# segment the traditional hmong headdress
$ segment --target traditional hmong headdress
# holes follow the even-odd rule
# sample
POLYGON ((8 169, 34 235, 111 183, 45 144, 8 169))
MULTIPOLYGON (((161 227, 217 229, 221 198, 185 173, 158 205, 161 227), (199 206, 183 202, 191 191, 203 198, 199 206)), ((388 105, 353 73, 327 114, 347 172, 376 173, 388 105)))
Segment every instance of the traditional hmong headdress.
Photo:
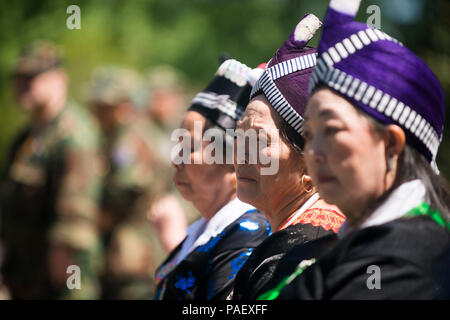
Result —
POLYGON ((381 31, 370 27, 363 23, 352 21, 359 8, 360 0, 331 0, 324 22, 323 33, 319 46, 317 64, 312 76, 309 90, 310 94, 317 85, 324 85, 333 89, 342 95, 357 107, 384 124, 398 124, 405 132, 407 143, 423 155, 431 163, 433 168, 437 170, 435 160, 442 135, 445 116, 445 98, 441 85, 431 70, 421 60, 398 41, 381 31))
POLYGON ((302 115, 305 111, 308 95, 308 85, 313 68, 316 63, 317 49, 305 46, 321 25, 320 20, 312 14, 309 14, 304 16, 291 33, 269 62, 264 72, 253 88, 251 94, 251 98, 263 93, 271 105, 297 132, 301 132, 303 120, 302 115))
POLYGON ((263 71, 263 69, 259 68, 252 69, 245 65, 233 59, 222 62, 213 79, 204 90, 196 95, 192 101, 192 103, 188 110, 198 112, 224 130, 236 128, 236 124, 242 117, 249 100, 249 95, 252 87, 263 71))

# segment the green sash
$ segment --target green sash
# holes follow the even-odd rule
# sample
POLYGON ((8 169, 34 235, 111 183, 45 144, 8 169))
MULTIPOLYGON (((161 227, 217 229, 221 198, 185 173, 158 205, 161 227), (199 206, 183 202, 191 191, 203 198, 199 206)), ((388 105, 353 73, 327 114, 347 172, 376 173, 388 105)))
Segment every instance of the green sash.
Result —
POLYGON ((425 203, 423 203, 418 206, 410 210, 405 216, 406 217, 412 217, 424 215, 424 216, 428 216, 437 223, 441 226, 445 228, 449 231, 450 231, 450 221, 446 221, 440 214, 437 210, 435 210, 431 209, 429 204, 425 203))
POLYGON ((257 296, 257 300, 275 300, 278 296, 282 289, 286 286, 291 282, 305 270, 306 268, 315 263, 315 259, 312 259, 308 260, 304 260, 298 265, 296 269, 293 273, 286 277, 274 288, 262 294, 258 297, 257 296))

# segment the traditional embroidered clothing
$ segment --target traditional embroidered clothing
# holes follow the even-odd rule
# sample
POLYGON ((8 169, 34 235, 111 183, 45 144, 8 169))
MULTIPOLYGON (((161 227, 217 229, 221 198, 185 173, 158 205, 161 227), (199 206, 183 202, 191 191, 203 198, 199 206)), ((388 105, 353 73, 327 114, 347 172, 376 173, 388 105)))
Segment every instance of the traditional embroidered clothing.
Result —
MULTIPOLYGON (((257 298, 261 294, 271 288, 270 284, 273 282, 274 273, 280 262, 284 260, 284 255, 296 246, 306 244, 315 239, 327 238, 322 242, 325 247, 334 243, 337 238, 335 234, 345 219, 343 215, 331 209, 317 208, 311 208, 319 198, 316 193, 295 213, 286 221, 278 231, 274 233, 259 246, 255 250, 239 272, 236 278, 232 296, 233 300, 252 300, 257 298), (328 211, 324 214, 321 210, 328 211)), ((313 257, 318 256, 325 250, 321 247, 317 245, 309 248, 309 254, 313 257)))
POLYGON ((231 290, 233 281, 237 273, 253 251, 271 233, 269 224, 261 212, 235 198, 215 214, 208 222, 203 218, 196 222, 189 228, 187 237, 169 256, 156 273, 156 278, 158 282, 158 287, 155 299, 174 300, 196 300, 225 299, 231 290))
MULTIPOLYGON (((441 217, 439 213, 430 209, 426 202, 423 183, 418 179, 403 184, 391 193, 387 200, 355 230, 343 226, 338 236, 343 239, 334 247, 325 252, 317 261, 310 261, 311 266, 300 265, 306 259, 311 259, 306 247, 299 246, 286 255, 290 258, 279 263, 280 269, 275 271, 274 281, 269 284, 272 288, 258 298, 263 299, 432 299, 450 299, 450 274, 447 269, 450 264, 450 224, 441 217), (368 271, 371 266, 379 267, 380 275, 380 285, 377 289, 371 281, 368 285, 372 273, 368 271), (415 192, 416 196, 410 197, 415 192)), ((312 241, 309 246, 321 246, 321 242, 312 241)))
POLYGON ((355 231, 345 238, 334 248, 324 255, 314 264, 308 268, 280 293, 279 299, 450 299, 450 275, 448 271, 450 260, 449 232, 427 217, 415 217, 395 220, 388 223, 355 231), (375 266, 379 268, 380 284, 379 288, 373 286, 375 281, 370 279, 370 266, 375 266))

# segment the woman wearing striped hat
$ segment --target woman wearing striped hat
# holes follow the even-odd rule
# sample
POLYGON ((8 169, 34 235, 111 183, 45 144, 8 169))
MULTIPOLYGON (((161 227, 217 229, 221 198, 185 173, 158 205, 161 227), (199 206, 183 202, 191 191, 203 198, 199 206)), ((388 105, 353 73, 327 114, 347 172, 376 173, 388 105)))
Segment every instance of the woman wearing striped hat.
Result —
POLYGON ((214 161, 212 153, 221 158, 222 154, 219 150, 222 146, 223 155, 227 155, 229 148, 233 149, 233 139, 229 140, 225 130, 235 129, 237 119, 241 118, 244 109, 248 102, 251 87, 261 70, 252 69, 231 58, 221 64, 213 79, 203 91, 197 94, 185 115, 181 125, 181 130, 187 133, 183 143, 187 142, 189 146, 186 150, 179 150, 183 155, 183 159, 172 158, 175 171, 173 180, 184 199, 191 202, 202 216, 187 228, 187 236, 181 244, 172 251, 156 272, 157 292, 154 299, 165 300, 208 300, 225 299, 231 290, 233 281, 239 269, 254 249, 258 245, 270 234, 270 227, 263 214, 250 205, 242 202, 236 198, 235 174, 232 157, 230 162, 214 161), (212 141, 205 138, 208 132, 215 133, 214 138, 221 141, 220 145, 208 154, 212 141))
POLYGON ((237 275, 233 291, 233 300, 245 300, 254 299, 263 292, 281 258, 296 244, 303 244, 315 239, 321 238, 321 245, 314 248, 304 257, 314 257, 336 240, 336 234, 345 218, 336 207, 325 203, 311 184, 311 179, 306 170, 303 153, 304 142, 300 134, 302 127, 302 115, 306 107, 308 82, 316 61, 316 49, 306 45, 322 22, 310 13, 301 20, 268 64, 264 72, 253 88, 250 102, 242 119, 238 124, 238 128, 246 132, 251 129, 267 133, 267 141, 261 138, 258 142, 263 153, 277 159, 279 165, 277 172, 263 172, 268 167, 261 163, 251 161, 252 155, 250 151, 242 161, 237 157, 236 172, 238 181, 237 186, 237 194, 240 199, 253 205, 262 211, 269 221, 273 234, 259 246, 254 251, 237 275), (261 148, 261 143, 268 145, 261 148))
POLYGON ((310 85, 310 96, 304 118, 305 158, 314 185, 325 200, 338 206, 347 218, 338 235, 340 241, 317 260, 305 260, 299 256, 295 270, 279 272, 281 281, 259 298, 266 299, 405 299, 450 299, 450 223, 450 193, 445 181, 438 175, 435 160, 442 135, 445 111, 444 95, 441 85, 430 69, 415 55, 396 40, 384 33, 352 20, 359 8, 359 1, 332 0, 326 15, 317 63, 310 85))

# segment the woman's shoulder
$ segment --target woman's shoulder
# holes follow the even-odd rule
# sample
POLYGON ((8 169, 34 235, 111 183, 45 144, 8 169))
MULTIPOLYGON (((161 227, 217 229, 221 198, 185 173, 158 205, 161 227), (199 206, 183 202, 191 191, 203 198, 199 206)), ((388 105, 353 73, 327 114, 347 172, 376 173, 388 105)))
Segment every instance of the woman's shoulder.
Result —
POLYGON ((337 259, 336 263, 359 260, 363 260, 367 257, 380 257, 380 259, 388 259, 406 262, 416 265, 428 272, 432 272, 435 266, 443 263, 443 259, 450 259, 450 233, 444 228, 427 216, 419 216, 415 217, 401 218, 381 225, 369 227, 359 230, 354 231, 343 238, 337 246, 332 259, 337 259))
POLYGON ((270 226, 264 215, 256 209, 252 209, 247 211, 229 224, 220 232, 209 239, 208 242, 198 247, 195 251, 203 251, 212 253, 217 252, 219 253, 224 251, 241 249, 242 248, 255 248, 269 236, 271 232, 270 226))
POLYGON ((275 232, 269 236, 257 247, 255 249, 245 266, 246 271, 249 275, 254 273, 257 270, 261 271, 265 265, 271 265, 275 262, 277 262, 283 257, 285 253, 292 249, 296 245, 303 242, 302 239, 295 228, 288 227, 288 228, 275 232))
POLYGON ((369 227, 351 232, 318 259, 299 276, 294 279, 280 294, 280 299, 304 298, 331 299, 427 299, 446 297, 450 294, 448 268, 450 264, 450 241, 449 234, 444 228, 428 217, 422 217, 402 218, 380 225, 369 227), (377 273, 381 276, 381 290, 370 290, 367 284, 373 279, 377 273), (327 283, 325 288, 316 286, 317 283, 327 283))
POLYGON ((253 231, 261 228, 270 233, 270 225, 268 221, 262 212, 257 209, 253 208, 248 210, 230 225, 230 230, 234 226, 239 225, 239 229, 249 231, 253 231))
POLYGON ((226 242, 228 247, 256 247, 262 243, 271 233, 270 224, 262 213, 256 209, 252 209, 247 211, 228 226, 222 233, 223 242, 226 242))
POLYGON ((305 257, 316 257, 325 249, 319 250, 327 244, 331 245, 331 239, 335 241, 336 237, 334 234, 328 236, 322 237, 318 240, 305 243, 298 228, 292 226, 278 231, 265 240, 261 245, 257 247, 241 270, 235 282, 235 295, 234 299, 238 300, 247 299, 255 299, 266 290, 270 289, 275 279, 279 279, 280 274, 288 274, 292 272, 300 261, 305 257), (311 245, 317 241, 317 245, 311 245), (299 251, 298 248, 306 248, 299 251))
POLYGON ((280 261, 279 265, 277 268, 274 278, 282 278, 286 275, 290 274, 295 271, 295 269, 301 261, 309 259, 317 259, 333 248, 339 241, 336 234, 330 234, 306 243, 301 243, 294 246, 288 251, 280 261))

